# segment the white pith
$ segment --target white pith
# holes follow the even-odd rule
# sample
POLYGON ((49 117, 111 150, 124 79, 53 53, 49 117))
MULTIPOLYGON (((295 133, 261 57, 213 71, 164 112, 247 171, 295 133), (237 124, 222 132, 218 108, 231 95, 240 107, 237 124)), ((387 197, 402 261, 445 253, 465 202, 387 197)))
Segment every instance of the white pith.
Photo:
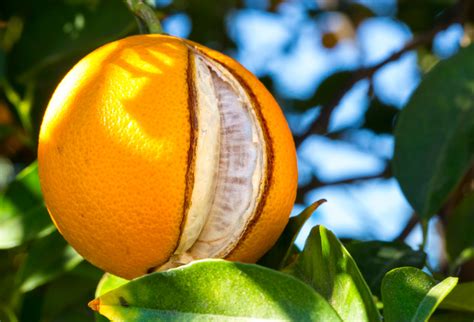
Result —
POLYGON ((197 94, 195 110, 197 121, 197 140, 195 154, 194 182, 189 209, 186 216, 179 243, 174 255, 161 269, 183 264, 195 259, 218 257, 225 257, 237 244, 255 213, 263 188, 265 168, 265 142, 262 130, 249 96, 235 77, 224 67, 208 58, 196 53, 194 57, 194 82, 197 94))

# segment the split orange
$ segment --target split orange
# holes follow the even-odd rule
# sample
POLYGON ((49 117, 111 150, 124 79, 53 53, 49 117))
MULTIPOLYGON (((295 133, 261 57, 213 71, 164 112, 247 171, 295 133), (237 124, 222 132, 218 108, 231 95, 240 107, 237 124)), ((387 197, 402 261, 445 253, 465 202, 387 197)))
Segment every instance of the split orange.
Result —
POLYGON ((252 74, 230 57, 186 40, 164 35, 139 35, 110 43, 85 56, 62 80, 49 103, 40 132, 38 161, 41 186, 50 215, 63 236, 87 260, 106 271, 125 278, 133 278, 149 272, 183 264, 195 259, 213 257, 246 262, 255 262, 274 244, 287 222, 295 197, 297 180, 296 155, 292 137, 282 112, 272 96, 252 74))

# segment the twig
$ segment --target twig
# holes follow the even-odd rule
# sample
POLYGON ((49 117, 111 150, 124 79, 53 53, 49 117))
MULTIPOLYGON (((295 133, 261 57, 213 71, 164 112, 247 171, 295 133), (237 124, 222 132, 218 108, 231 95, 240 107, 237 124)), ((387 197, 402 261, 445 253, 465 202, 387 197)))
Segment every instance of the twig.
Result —
POLYGON ((160 22, 153 9, 149 6, 142 1, 144 0, 125 0, 126 3, 130 10, 136 17, 138 21, 139 28, 141 33, 151 33, 162 34, 163 30, 160 22))

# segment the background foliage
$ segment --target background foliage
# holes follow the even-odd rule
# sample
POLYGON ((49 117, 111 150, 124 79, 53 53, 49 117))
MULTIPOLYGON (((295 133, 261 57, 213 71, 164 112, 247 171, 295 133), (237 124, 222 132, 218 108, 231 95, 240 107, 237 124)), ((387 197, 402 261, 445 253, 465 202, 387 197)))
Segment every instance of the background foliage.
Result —
MULTIPOLYGON (((338 0, 197 1, 171 0, 153 2, 166 32, 186 37, 234 56, 257 75, 276 96, 289 119, 298 149, 300 175, 296 211, 322 197, 329 201, 311 217, 315 206, 292 220, 279 243, 259 264, 289 273, 311 286, 311 291, 301 282, 300 293, 310 292, 320 306, 316 308, 305 302, 294 303, 294 312, 335 319, 360 315, 376 321, 383 301, 386 321, 425 320, 440 305, 432 320, 472 320, 472 303, 466 301, 473 293, 474 249, 474 47, 470 44, 474 36, 474 6, 468 1, 440 0, 433 1, 385 0, 348 1, 338 0), (344 298, 337 285, 347 286, 356 298, 353 308, 339 305, 344 298), (311 228, 318 223, 324 224, 342 239, 344 246, 322 226, 311 228), (369 31, 380 27, 386 32, 381 39, 369 31), (402 32, 404 40, 390 44, 402 32), (446 276, 460 276, 458 287, 455 281, 446 276), (328 262, 327 251, 335 262, 328 262)), ((37 137, 44 109, 56 85, 70 67, 87 53, 105 43, 138 32, 135 19, 123 2, 102 0, 8 0, 0 2, 0 186, 3 192, 0 197, 0 321, 90 321, 94 316, 85 304, 93 298, 96 286, 103 273, 83 260, 62 238, 51 223, 42 200, 35 161, 37 137)), ((256 278, 267 278, 270 283, 279 276, 256 268, 218 262, 210 267, 205 263, 187 268, 184 274, 204 276, 223 272, 233 278, 232 271, 241 270, 256 278)), ((143 292, 156 281, 145 277, 143 282, 125 286, 143 292)), ((280 319, 278 305, 268 300, 268 316, 280 319)), ((118 289, 106 299, 113 302, 122 292, 118 289)), ((267 293, 282 297, 291 296, 272 289, 267 293)), ((237 283, 248 290, 255 286, 237 283)), ((215 280, 215 289, 219 291, 219 280, 215 280)), ((159 277, 164 283, 172 277, 159 277)))

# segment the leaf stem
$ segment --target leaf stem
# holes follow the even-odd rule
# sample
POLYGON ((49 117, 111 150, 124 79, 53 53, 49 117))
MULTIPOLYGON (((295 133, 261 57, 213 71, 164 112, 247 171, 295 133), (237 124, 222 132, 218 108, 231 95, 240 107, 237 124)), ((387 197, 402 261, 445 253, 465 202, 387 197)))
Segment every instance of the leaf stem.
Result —
POLYGON ((141 0, 125 0, 126 3, 131 12, 136 16, 138 22, 140 33, 147 33, 162 34, 164 33, 160 21, 156 15, 156 14, 152 8, 141 0))

